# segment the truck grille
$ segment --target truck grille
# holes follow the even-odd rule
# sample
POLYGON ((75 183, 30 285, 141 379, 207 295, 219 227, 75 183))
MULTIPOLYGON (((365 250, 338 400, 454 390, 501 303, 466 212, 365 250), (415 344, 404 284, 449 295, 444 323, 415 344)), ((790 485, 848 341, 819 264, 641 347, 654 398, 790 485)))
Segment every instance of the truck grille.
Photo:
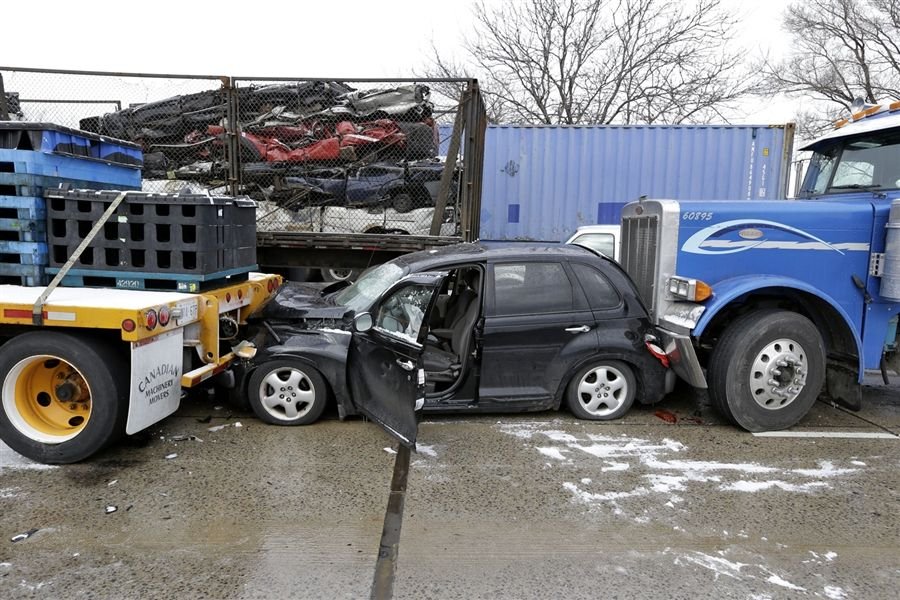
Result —
POLYGON ((637 286, 638 291, 646 306, 653 312, 654 308, 655 287, 657 266, 657 252, 659 241, 659 217, 655 215, 644 216, 624 217, 622 224, 622 255, 621 264, 637 286))

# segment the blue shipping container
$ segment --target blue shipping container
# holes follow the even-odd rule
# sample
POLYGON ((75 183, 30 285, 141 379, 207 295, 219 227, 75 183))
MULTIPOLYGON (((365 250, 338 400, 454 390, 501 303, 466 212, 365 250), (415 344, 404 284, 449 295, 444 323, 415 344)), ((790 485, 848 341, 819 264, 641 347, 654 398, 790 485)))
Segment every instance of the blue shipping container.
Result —
MULTIPOLYGON (((680 200, 739 199, 777 199, 785 197, 793 142, 793 125, 581 126, 490 126, 486 133, 481 218, 481 239, 561 241, 569 237, 579 225, 618 223, 623 205, 642 196, 680 200)), ((441 127, 442 153, 446 153, 451 127, 441 127)))

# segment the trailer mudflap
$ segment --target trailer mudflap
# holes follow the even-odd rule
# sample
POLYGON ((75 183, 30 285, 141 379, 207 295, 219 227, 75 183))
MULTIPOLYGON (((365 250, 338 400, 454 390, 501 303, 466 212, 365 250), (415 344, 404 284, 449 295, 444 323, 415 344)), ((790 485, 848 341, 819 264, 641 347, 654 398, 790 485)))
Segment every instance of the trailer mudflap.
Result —
POLYGON ((140 431, 174 413, 179 407, 181 395, 183 329, 179 328, 148 339, 131 343, 131 370, 130 397, 126 433, 131 435, 140 431))

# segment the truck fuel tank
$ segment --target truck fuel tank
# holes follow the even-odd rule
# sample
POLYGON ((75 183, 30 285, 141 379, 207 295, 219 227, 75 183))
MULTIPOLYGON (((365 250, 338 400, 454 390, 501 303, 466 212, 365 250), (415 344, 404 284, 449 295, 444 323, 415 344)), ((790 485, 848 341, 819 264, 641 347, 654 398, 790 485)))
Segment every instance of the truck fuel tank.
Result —
POLYGON ((886 237, 883 270, 880 291, 881 298, 891 301, 900 302, 900 198, 892 200, 888 221, 886 225, 886 237))

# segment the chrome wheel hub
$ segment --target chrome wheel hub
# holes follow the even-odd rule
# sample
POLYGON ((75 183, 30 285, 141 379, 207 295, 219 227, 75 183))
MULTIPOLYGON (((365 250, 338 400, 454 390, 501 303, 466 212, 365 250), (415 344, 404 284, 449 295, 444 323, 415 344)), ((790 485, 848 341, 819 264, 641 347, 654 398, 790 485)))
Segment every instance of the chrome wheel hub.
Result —
POLYGON ((798 342, 788 339, 779 339, 769 343, 758 354, 751 367, 749 384, 752 396, 759 406, 768 410, 776 410, 786 407, 798 397, 806 383, 808 372, 808 363, 806 354, 803 348, 798 342))

